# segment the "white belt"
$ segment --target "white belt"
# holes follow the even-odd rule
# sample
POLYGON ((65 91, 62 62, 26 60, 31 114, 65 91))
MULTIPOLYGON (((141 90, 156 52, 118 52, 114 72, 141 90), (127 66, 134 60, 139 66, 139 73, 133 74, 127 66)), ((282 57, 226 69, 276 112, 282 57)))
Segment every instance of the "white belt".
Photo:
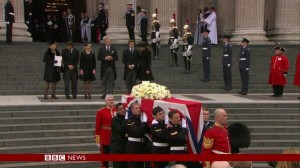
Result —
POLYGON ((248 60, 245 58, 240 58, 240 60, 248 60))
POLYGON ((167 147, 168 145, 168 143, 161 143, 153 142, 153 146, 160 147, 167 147))
POLYGON ((15 14, 10 12, 9 14, 11 15, 15 15, 15 14))
POLYGON ((203 48, 203 50, 207 50, 209 48, 203 48))
POLYGON ((216 150, 212 150, 213 153, 220 154, 231 154, 229 153, 228 153, 216 150))
POLYGON ((229 54, 224 54, 224 58, 225 57, 229 56, 229 54))
POLYGON ((178 147, 170 147, 170 150, 186 150, 186 147, 185 146, 182 146, 178 147))
POLYGON ((142 142, 142 138, 140 138, 128 137, 129 142, 130 141, 137 142, 142 142))
POLYGON ((169 39, 174 39, 176 37, 169 37, 169 39))

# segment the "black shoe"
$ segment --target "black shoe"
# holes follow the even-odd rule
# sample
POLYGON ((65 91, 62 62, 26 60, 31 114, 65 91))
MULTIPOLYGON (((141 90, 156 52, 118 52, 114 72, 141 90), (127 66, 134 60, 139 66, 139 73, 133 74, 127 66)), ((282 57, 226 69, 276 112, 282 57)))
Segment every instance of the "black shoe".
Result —
POLYGON ((73 96, 73 99, 77 99, 77 96, 73 96))
POLYGON ((247 92, 238 92, 238 94, 245 95, 247 95, 247 92))
POLYGON ((89 97, 86 95, 84 95, 84 98, 87 99, 89 97))
POLYGON ((59 99, 55 96, 57 95, 55 95, 50 96, 54 99, 59 99))
POLYGON ((279 98, 280 98, 283 96, 281 95, 276 96, 279 98))
POLYGON ((275 95, 270 96, 273 97, 278 97, 278 96, 274 94, 275 95))
POLYGON ((224 89, 226 90, 231 90, 231 87, 227 87, 227 88, 224 89))
POLYGON ((105 99, 106 95, 105 94, 101 96, 101 99, 105 99))
POLYGON ((300 97, 296 98, 299 99, 300 99, 300 97))
POLYGON ((66 96, 66 99, 71 99, 71 97, 70 96, 66 96))
POLYGON ((209 82, 211 80, 207 79, 205 79, 201 81, 205 82, 209 82))
POLYGON ((44 96, 44 99, 48 99, 48 96, 44 96))

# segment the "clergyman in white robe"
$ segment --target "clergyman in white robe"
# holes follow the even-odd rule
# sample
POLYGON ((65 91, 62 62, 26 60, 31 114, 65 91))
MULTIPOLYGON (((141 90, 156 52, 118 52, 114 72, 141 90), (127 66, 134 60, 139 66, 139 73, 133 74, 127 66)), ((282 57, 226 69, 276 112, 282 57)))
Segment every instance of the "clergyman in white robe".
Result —
POLYGON ((208 16, 209 17, 203 20, 207 23, 207 29, 210 30, 209 37, 211 40, 211 44, 216 44, 218 43, 217 34, 217 17, 215 11, 212 11, 210 15, 208 16))

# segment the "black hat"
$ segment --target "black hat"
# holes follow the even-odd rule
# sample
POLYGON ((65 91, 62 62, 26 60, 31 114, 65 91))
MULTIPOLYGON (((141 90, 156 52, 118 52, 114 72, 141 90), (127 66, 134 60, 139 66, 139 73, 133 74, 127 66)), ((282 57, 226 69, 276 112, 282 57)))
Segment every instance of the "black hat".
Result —
POLYGON ((228 126, 228 130, 231 147, 231 152, 234 153, 238 153, 240 152, 240 148, 248 148, 250 144, 251 140, 251 134, 249 128, 245 125, 238 122, 234 122, 228 126))
POLYGON ((275 45, 274 50, 282 50, 280 51, 284 52, 287 50, 285 48, 277 46, 276 47, 275 45))
POLYGON ((49 45, 52 45, 57 42, 54 40, 50 40, 49 43, 49 45))
POLYGON ((98 4, 104 6, 104 4, 105 3, 101 2, 98 4))
POLYGON ((228 35, 224 35, 223 38, 224 40, 224 38, 229 39, 233 36, 228 35))
POLYGON ((207 32, 210 33, 210 30, 208 29, 204 29, 203 32, 207 32))
POLYGON ((248 42, 250 42, 247 38, 243 38, 242 42, 250 43, 248 42))

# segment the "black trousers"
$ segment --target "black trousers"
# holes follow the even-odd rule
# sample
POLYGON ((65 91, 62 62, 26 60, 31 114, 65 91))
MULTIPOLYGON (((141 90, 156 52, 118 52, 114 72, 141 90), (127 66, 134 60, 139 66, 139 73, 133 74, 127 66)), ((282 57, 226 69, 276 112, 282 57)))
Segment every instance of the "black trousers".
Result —
MULTIPOLYGON (((170 154, 188 154, 187 150, 172 150, 171 149, 170 154)), ((188 168, 190 168, 189 163, 190 162, 177 161, 174 163, 178 164, 182 164, 186 166, 188 168)))
POLYGON ((172 58, 172 62, 173 60, 172 64, 176 64, 173 66, 177 66, 178 62, 178 57, 177 53, 179 49, 180 48, 175 48, 177 49, 170 49, 172 58))
POLYGON ((203 68, 204 72, 204 77, 206 80, 210 80, 210 57, 202 57, 203 68))
POLYGON ((284 86, 282 85, 273 85, 273 91, 275 96, 282 96, 283 94, 284 86))
POLYGON ((231 69, 231 65, 229 68, 228 65, 223 65, 223 75, 225 87, 228 87, 226 88, 230 87, 231 89, 232 85, 232 78, 231 69))
MULTIPOLYGON (((169 147, 159 147, 153 146, 152 149, 151 153, 154 154, 169 154, 170 152, 169 147)), ((164 168, 170 164, 167 162, 154 162, 154 168, 164 168)))
POLYGON ((134 86, 136 85, 137 75, 136 76, 136 71, 134 70, 130 70, 127 75, 126 78, 125 82, 126 82, 127 93, 130 94, 133 87, 134 86))
POLYGON ((132 27, 127 27, 129 35, 129 39, 131 40, 135 40, 134 30, 134 26, 132 27))
MULTIPOLYGON (((141 142, 136 142, 128 141, 126 147, 126 153, 129 154, 143 154, 145 149, 145 145, 141 142)), ((144 162, 128 162, 128 168, 143 168, 144 166, 144 162)))
POLYGON ((147 37, 147 33, 142 33, 141 36, 143 42, 147 44, 148 44, 147 37))
POLYGON ((106 68, 104 74, 102 78, 101 88, 103 96, 104 95, 109 94, 113 94, 115 84, 114 75, 113 69, 111 67, 107 67, 109 68, 106 68))
MULTIPOLYGON (((103 154, 110 154, 110 146, 109 145, 105 145, 101 144, 100 149, 100 153, 103 154)), ((101 168, 108 168, 109 166, 109 162, 107 161, 105 161, 101 163, 101 168)))
POLYGON ((103 37, 106 36, 106 28, 105 27, 101 27, 100 30, 100 40, 103 40, 103 37))
POLYGON ((183 56, 183 60, 185 65, 185 70, 186 70, 190 71, 191 67, 191 60, 192 56, 183 56))
POLYGON ((64 73, 64 77, 65 91, 65 95, 68 96, 70 95, 70 83, 71 81, 72 96, 77 96, 77 82, 78 76, 77 69, 73 70, 66 70, 64 73))
POLYGON ((12 33, 13 23, 11 22, 8 23, 10 24, 6 24, 6 41, 7 43, 11 43, 12 41, 12 33))
POLYGON ((153 53, 154 57, 157 58, 159 54, 159 43, 152 43, 153 53))
POLYGON ((240 69, 240 74, 242 83, 241 92, 248 93, 249 78, 249 70, 244 69, 240 69))

